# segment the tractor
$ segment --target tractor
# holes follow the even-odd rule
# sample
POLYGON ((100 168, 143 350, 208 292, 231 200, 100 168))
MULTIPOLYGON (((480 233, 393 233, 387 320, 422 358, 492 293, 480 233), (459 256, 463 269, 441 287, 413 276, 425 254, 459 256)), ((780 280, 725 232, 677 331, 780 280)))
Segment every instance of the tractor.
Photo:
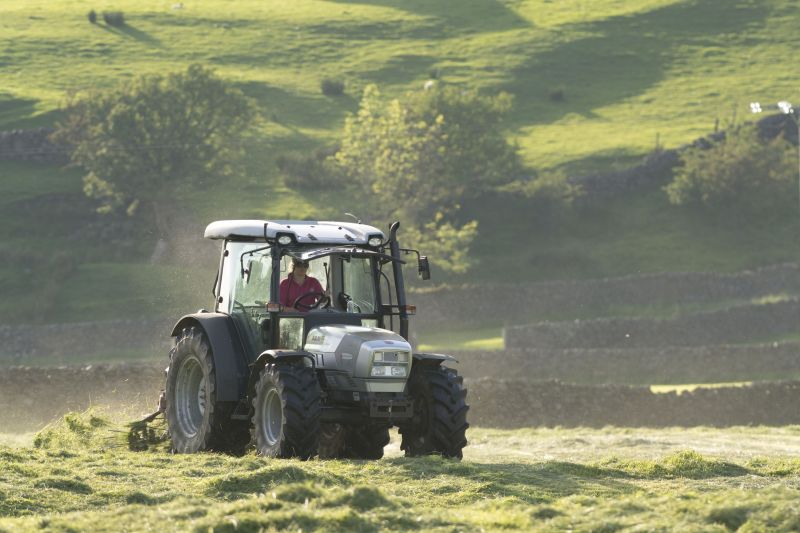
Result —
POLYGON ((204 237, 221 241, 220 261, 213 286, 214 308, 183 316, 172 329, 173 342, 159 407, 166 420, 172 450, 178 454, 212 450, 241 455, 251 445, 259 455, 271 457, 380 459, 389 440, 389 429, 397 426, 405 456, 437 455, 459 459, 466 444, 467 406, 463 379, 448 364, 458 362, 449 355, 415 352, 409 340, 409 318, 417 309, 407 303, 402 270, 407 258, 416 256, 418 275, 430 279, 429 260, 416 250, 401 248, 397 238, 399 222, 392 223, 388 237, 375 227, 359 223, 281 220, 224 220, 208 224, 204 237), (289 276, 292 262, 302 263, 323 288, 297 297, 291 302, 280 302, 281 282, 289 276))

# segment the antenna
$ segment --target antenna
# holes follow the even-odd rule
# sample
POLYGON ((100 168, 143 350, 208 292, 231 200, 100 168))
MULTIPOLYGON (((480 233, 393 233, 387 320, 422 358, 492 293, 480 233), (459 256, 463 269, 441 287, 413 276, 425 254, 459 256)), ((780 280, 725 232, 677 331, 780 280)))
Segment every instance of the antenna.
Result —
POLYGON ((361 219, 355 215, 351 213, 347 212, 343 213, 347 216, 352 217, 355 221, 356 219, 356 223, 360 224, 361 223, 361 219))

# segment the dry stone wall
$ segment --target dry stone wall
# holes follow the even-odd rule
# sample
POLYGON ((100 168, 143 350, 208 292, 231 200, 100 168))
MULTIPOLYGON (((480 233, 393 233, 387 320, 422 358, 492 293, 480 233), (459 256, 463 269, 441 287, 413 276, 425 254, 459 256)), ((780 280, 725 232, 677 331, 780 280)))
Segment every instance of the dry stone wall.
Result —
POLYGON ((49 137, 53 130, 48 128, 38 128, 40 129, 0 131, 0 160, 32 161, 58 163, 66 163, 68 159, 68 152, 62 147, 50 142, 49 137))
POLYGON ((487 377, 506 379, 522 378, 542 381, 550 379, 582 383, 719 383, 760 379, 781 379, 787 376, 800 375, 800 342, 783 342, 754 345, 722 345, 695 347, 674 347, 627 349, 546 349, 491 351, 465 351, 449 352, 460 361, 456 367, 463 376, 472 379, 487 377))
POLYGON ((43 325, 22 325, 16 326, 0 325, 0 360, 24 363, 34 362, 38 359, 93 354, 102 354, 110 349, 117 351, 121 349, 133 351, 151 350, 156 354, 166 354, 172 343, 170 333, 175 321, 171 319, 155 319, 153 320, 123 320, 43 325))
MULTIPOLYGON (((509 428, 538 426, 601 427, 606 425, 629 426, 683 426, 706 425, 718 426, 755 424, 780 425, 800 423, 800 382, 763 383, 752 386, 697 390, 680 394, 654 394, 648 388, 619 385, 583 386, 551 381, 543 382, 521 379, 479 378, 465 381, 470 405, 469 420, 473 426, 509 428)), ((163 363, 47 368, 15 367, 0 369, 0 431, 33 431, 69 411, 83 410, 91 406, 105 406, 144 413, 153 410, 164 381, 163 363)))
POLYGON ((636 387, 621 385, 582 386, 555 382, 533 382, 526 380, 499 380, 491 377, 467 381, 470 422, 475 425, 508 428, 541 426, 588 427, 602 427, 607 425, 636 427, 764 425, 800 424, 800 411, 796 408, 800 400, 800 382, 772 382, 743 387, 708 388, 676 393, 652 393, 648 387, 636 387))
POLYGON ((555 349, 572 348, 641 348, 671 346, 698 346, 746 342, 755 339, 800 333, 800 300, 792 300, 759 305, 738 306, 718 311, 686 315, 670 319, 610 318, 561 322, 546 322, 523 326, 512 326, 504 329, 505 348, 512 349, 545 348, 555 349))
POLYGON ((800 264, 777 265, 733 274, 705 273, 670 273, 639 275, 593 280, 554 281, 524 284, 510 284, 490 283, 414 291, 408 298, 418 308, 417 323, 432 328, 447 324, 457 324, 465 326, 480 326, 488 320, 510 324, 530 323, 532 318, 556 316, 582 316, 589 312, 600 315, 610 309, 627 306, 678 305, 706 304, 726 301, 745 300, 776 294, 800 295, 800 264))

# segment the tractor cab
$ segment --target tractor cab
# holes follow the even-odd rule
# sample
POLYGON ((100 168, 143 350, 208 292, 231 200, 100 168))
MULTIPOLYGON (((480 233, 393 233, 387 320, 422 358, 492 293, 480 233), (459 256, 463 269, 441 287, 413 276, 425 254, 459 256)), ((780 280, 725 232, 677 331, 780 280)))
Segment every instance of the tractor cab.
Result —
POLYGON ((414 308, 405 304, 401 267, 407 262, 403 257, 414 254, 419 257, 418 269, 425 278, 429 277, 427 259, 414 250, 402 249, 385 239, 383 232, 369 225, 307 221, 223 221, 213 223, 206 229, 206 237, 223 240, 220 268, 215 285, 216 312, 231 315, 241 338, 246 339, 248 359, 254 359, 266 349, 303 350, 312 329, 329 325, 358 326, 393 330, 404 338, 408 339, 408 316, 414 313, 414 308), (304 293, 290 301, 280 301, 281 283, 287 283, 292 273, 292 264, 298 261, 309 265, 305 275, 318 281, 323 290, 304 293))

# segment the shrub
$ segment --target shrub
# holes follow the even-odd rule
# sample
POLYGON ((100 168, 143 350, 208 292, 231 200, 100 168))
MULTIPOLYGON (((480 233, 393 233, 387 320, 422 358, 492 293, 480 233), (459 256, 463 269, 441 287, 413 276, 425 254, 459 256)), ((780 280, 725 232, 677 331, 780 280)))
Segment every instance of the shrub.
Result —
POLYGON ((97 15, 95 11, 94 10, 90 10, 87 15, 88 20, 91 24, 95 24, 97 20, 97 15))
POLYGON ((329 78, 324 78, 321 83, 321 90, 324 95, 329 96, 339 96, 344 93, 345 85, 343 81, 341 80, 329 78))
POLYGON ((452 272, 462 272, 469 267, 469 247, 477 232, 477 222, 464 221, 457 216, 461 201, 476 199, 482 194, 510 182, 519 173, 520 163, 517 147, 507 141, 502 120, 511 109, 512 97, 504 93, 488 97, 461 87, 433 84, 428 90, 408 92, 402 100, 383 100, 374 84, 365 88, 358 113, 346 119, 341 149, 335 154, 335 160, 364 210, 360 213, 378 225, 399 219, 407 221, 404 229, 405 241, 426 250, 437 257, 437 266, 452 272))
POLYGON ((502 120, 511 107, 511 96, 504 93, 493 96, 487 96, 452 86, 434 86, 431 90, 410 92, 401 100, 383 100, 376 86, 370 85, 365 89, 358 113, 346 120, 341 150, 335 156, 343 171, 371 195, 377 195, 381 206, 391 205, 406 210, 401 218, 428 219, 445 206, 455 206, 464 199, 474 198, 487 191, 511 181, 519 172, 520 164, 517 147, 509 143, 505 136, 502 120))
POLYGON ((499 191, 515 194, 519 194, 527 198, 537 201, 542 204, 550 204, 560 206, 571 206, 576 199, 583 195, 582 187, 570 183, 567 176, 561 171, 542 172, 542 173, 530 180, 518 180, 499 188, 499 191))
POLYGON ((565 94, 563 88, 557 88, 549 92, 549 99, 554 102, 563 102, 565 99, 565 94))
POLYGON ((790 199, 796 198, 794 187, 797 169, 794 149, 781 135, 770 141, 761 141, 757 128, 752 125, 742 125, 728 131, 724 137, 707 143, 689 148, 681 156, 683 166, 678 170, 674 179, 665 189, 671 203, 677 205, 701 205, 715 209, 733 209, 737 212, 760 212, 771 210, 790 199))
POLYGON ((124 14, 120 11, 114 11, 110 12, 103 12, 103 18, 106 24, 110 26, 120 27, 125 25, 124 14))
POLYGON ((244 141, 255 128, 258 115, 254 103, 230 83, 217 76, 213 71, 198 65, 191 65, 185 71, 164 75, 144 75, 129 81, 114 91, 92 92, 71 99, 50 140, 71 148, 71 161, 87 171, 83 179, 85 196, 98 201, 100 213, 118 212, 133 215, 138 207, 157 226, 160 238, 168 238, 173 232, 165 217, 171 208, 167 199, 173 191, 188 185, 197 186, 238 173, 244 164, 244 141))

